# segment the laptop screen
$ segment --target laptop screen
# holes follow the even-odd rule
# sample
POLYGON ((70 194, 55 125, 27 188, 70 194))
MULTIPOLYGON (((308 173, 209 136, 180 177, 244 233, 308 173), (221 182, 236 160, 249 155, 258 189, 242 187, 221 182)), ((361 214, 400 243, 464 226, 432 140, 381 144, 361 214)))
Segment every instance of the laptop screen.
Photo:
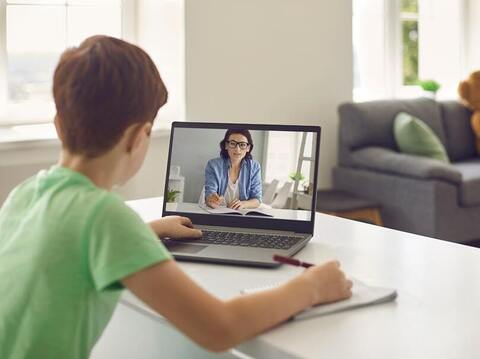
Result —
POLYGON ((223 124, 175 123, 172 129, 165 195, 164 212, 170 213, 223 218, 253 218, 261 222, 278 220, 311 222, 317 182, 319 127, 223 124))

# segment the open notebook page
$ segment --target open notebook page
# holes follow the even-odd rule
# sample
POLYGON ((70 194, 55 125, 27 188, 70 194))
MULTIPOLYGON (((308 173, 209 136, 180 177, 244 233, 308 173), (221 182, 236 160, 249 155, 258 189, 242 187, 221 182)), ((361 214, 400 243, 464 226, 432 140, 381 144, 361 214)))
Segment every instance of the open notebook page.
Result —
MULTIPOLYGON (((325 315, 358 308, 368 306, 374 305, 394 300, 397 296, 397 293, 395 289, 373 286, 368 285, 356 279, 352 279, 353 283, 352 292, 352 297, 348 299, 328 304, 323 304, 308 308, 294 316, 294 319, 298 320, 325 315)), ((259 291, 271 289, 281 284, 282 283, 272 283, 274 284, 256 288, 249 288, 241 290, 241 294, 247 294, 254 293, 259 291)))

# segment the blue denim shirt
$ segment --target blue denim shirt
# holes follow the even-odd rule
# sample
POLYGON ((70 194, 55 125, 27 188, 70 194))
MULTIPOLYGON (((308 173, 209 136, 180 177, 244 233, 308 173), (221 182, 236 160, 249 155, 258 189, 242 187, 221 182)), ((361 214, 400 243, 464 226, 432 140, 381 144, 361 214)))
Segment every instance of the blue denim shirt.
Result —
MULTIPOLYGON (((239 180, 239 199, 243 201, 257 198, 261 204, 262 200, 262 191, 261 168, 257 160, 250 159, 242 159, 238 182, 239 180)), ((226 190, 228 182, 228 172, 231 166, 231 160, 219 157, 214 159, 209 160, 205 169, 205 199, 212 193, 217 193, 222 196, 223 196, 226 190)))

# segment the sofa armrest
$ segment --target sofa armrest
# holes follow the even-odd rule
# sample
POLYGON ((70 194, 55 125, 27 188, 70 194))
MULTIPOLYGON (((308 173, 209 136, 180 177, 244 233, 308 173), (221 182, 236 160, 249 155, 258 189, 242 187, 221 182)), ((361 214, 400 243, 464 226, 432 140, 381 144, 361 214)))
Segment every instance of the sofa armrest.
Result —
POLYGON ((451 183, 458 184, 462 182, 462 175, 454 166, 440 161, 418 156, 399 153, 389 149, 378 147, 368 147, 350 152, 353 167, 354 166, 384 173, 396 174, 402 176, 424 179, 434 179, 443 180, 451 183))

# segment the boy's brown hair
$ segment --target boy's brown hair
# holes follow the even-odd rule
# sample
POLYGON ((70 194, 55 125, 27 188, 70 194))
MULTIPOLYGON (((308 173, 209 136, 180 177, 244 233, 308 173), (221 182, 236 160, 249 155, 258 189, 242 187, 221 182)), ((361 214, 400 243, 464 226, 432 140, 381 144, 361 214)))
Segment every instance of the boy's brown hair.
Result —
POLYGON ((158 110, 167 102, 167 91, 155 66, 148 54, 138 47, 122 40, 106 36, 93 36, 82 42, 79 47, 68 49, 63 53, 54 73, 53 92, 57 112, 56 119, 62 135, 63 147, 72 153, 84 155, 88 157, 97 157, 114 147, 128 127, 136 123, 153 122, 158 110))

